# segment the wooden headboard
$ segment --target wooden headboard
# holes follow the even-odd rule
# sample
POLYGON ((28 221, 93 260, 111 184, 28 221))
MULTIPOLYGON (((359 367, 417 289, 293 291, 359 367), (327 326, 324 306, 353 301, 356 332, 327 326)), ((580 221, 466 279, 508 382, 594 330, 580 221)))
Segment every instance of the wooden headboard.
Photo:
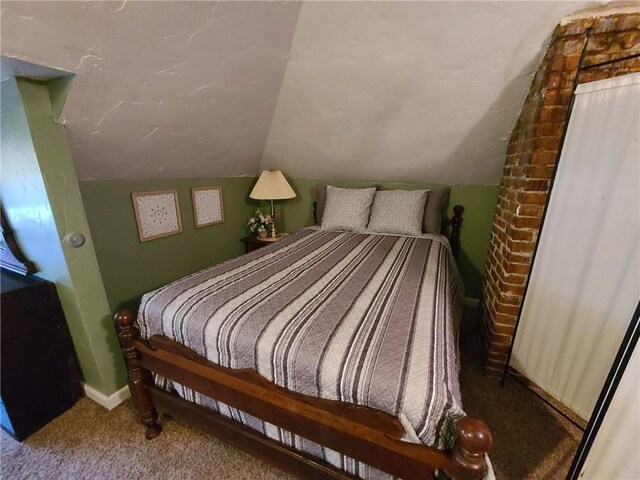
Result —
MULTIPOLYGON (((441 233, 448 238, 454 258, 457 259, 460 248, 460 234, 463 221, 462 214, 464 211, 464 207, 460 205, 455 205, 453 208, 453 217, 449 219, 443 216, 441 227, 441 233)), ((317 201, 313 201, 313 215, 314 225, 318 225, 317 210, 317 201)))

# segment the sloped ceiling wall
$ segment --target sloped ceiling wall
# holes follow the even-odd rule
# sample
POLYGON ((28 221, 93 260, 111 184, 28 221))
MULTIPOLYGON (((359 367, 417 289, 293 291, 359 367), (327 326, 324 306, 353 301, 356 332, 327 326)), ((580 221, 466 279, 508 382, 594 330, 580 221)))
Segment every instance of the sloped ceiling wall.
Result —
POLYGON ((507 140, 549 35, 562 17, 601 2, 114 2, 1 2, 1 54, 77 74, 64 110, 74 160, 80 180, 255 175, 261 168, 279 168, 294 177, 426 182, 458 184, 498 184, 507 140))
POLYGON ((82 180, 101 179, 236 176, 255 173, 259 167, 286 65, 287 58, 301 5, 297 3, 275 2, 3 2, 1 6, 1 54, 68 71, 77 75, 63 111, 78 177, 82 180))
POLYGON ((295 177, 398 181, 452 184, 496 184, 500 181, 508 138, 548 39, 561 17, 586 6, 575 2, 310 2, 303 5, 285 77, 262 163, 263 168, 279 168, 295 177))

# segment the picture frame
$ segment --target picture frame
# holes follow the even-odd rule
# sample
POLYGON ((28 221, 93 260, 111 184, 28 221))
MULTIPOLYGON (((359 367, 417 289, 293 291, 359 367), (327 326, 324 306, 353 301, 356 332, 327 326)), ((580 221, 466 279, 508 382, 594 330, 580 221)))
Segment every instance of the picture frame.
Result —
POLYGON ((160 190, 162 191, 140 192, 131 192, 132 200, 138 231, 139 240, 143 242, 176 234, 182 232, 182 227, 177 190, 160 190))
POLYGON ((222 186, 210 186, 208 187, 194 187, 191 189, 192 195, 192 200, 195 228, 201 228, 212 225, 219 224, 224 222, 224 208, 222 186))

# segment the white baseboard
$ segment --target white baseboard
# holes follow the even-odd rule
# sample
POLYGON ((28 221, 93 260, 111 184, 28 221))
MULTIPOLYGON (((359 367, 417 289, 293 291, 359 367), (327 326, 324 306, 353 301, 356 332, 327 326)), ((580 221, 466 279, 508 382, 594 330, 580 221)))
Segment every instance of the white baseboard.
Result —
POLYGON ((87 384, 84 384, 84 390, 87 397, 109 410, 113 409, 130 397, 129 387, 125 385, 125 386, 111 395, 107 396, 87 384))
POLYGON ((466 307, 477 308, 479 304, 479 299, 475 298, 467 297, 464 300, 464 306, 466 307))

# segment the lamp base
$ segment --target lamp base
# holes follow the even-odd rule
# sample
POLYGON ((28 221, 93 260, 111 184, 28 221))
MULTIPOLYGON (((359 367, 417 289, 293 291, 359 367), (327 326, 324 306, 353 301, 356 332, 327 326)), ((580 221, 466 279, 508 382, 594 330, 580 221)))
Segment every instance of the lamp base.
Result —
POLYGON ((279 240, 282 236, 282 234, 281 233, 277 233, 275 238, 268 235, 268 236, 264 238, 259 238, 258 236, 258 240, 262 242, 271 242, 279 240))

